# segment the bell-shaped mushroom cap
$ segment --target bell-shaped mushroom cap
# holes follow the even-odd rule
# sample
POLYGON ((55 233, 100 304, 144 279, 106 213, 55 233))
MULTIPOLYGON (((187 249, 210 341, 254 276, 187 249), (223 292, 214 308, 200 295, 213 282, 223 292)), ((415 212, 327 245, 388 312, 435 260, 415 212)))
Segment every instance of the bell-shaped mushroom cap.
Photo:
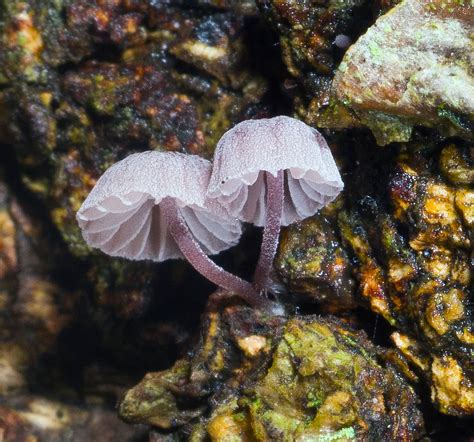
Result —
POLYGON ((233 215, 244 221, 260 226, 264 225, 265 217, 266 191, 264 172, 269 172, 276 177, 279 170, 284 170, 285 189, 284 202, 281 224, 287 225, 310 216, 336 198, 344 186, 327 143, 319 132, 299 120, 284 116, 279 116, 271 119, 249 120, 240 123, 223 135, 216 148, 213 170, 208 190, 208 197, 217 199, 233 215))
POLYGON ((236 244, 241 235, 241 227, 239 221, 230 217, 218 202, 205 198, 211 172, 211 162, 195 156, 177 153, 149 151, 131 155, 109 168, 100 178, 78 212, 77 219, 85 240, 90 246, 98 248, 110 255, 123 257, 136 260, 146 259, 162 261, 172 258, 183 258, 182 254, 168 230, 160 205, 163 198, 173 198, 188 227, 206 254, 215 254, 236 244))

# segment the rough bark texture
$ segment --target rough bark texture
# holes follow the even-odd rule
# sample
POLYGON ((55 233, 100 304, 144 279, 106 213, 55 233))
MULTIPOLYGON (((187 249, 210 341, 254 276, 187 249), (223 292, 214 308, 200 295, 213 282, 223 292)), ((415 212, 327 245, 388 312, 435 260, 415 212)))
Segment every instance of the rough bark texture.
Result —
MULTIPOLYGON (((0 440, 146 440, 151 430, 151 440, 295 440, 324 435, 328 440, 375 439, 464 438, 472 437, 466 417, 474 414, 472 301, 474 152, 469 128, 474 118, 468 100, 472 74, 466 61, 470 50, 463 42, 472 32, 472 7, 455 1, 427 10, 425 2, 352 0, 333 2, 275 0, 263 1, 0 0, 0 409, 0 440), (209 295, 212 288, 183 261, 155 265, 110 258, 86 247, 76 224, 75 213, 103 170, 128 154, 151 149, 188 152, 211 158, 218 137, 240 120, 291 114, 314 126, 331 128, 324 132, 346 183, 344 193, 320 214, 282 230, 272 286, 281 301, 280 317, 247 308, 236 298, 209 295), (445 88, 449 70, 452 60, 463 81, 445 88), (379 56, 409 52, 411 58, 380 60, 379 56), (120 399, 119 417, 144 426, 130 426, 119 421, 113 408, 120 399), (351 44, 347 50, 336 44, 338 35, 347 36, 351 44), (384 90, 370 88, 373 74, 384 90), (406 15, 408 8, 423 9, 423 14, 406 15), (397 33, 388 31, 387 23, 396 25, 397 33), (467 96, 461 101, 455 92, 461 90, 467 96), (448 36, 444 27, 459 29, 448 36), (363 70, 364 82, 355 78, 363 70)), ((216 260, 247 279, 252 276, 259 248, 259 235, 249 228, 240 245, 216 260)))

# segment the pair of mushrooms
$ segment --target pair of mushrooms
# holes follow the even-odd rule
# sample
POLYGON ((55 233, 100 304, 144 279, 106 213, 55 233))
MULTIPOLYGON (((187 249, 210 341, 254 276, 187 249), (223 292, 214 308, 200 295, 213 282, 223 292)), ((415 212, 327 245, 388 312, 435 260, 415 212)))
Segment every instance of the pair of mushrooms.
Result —
POLYGON ((101 177, 77 213, 77 219, 86 242, 110 255, 136 260, 147 259, 160 262, 172 258, 186 258, 198 272, 223 289, 239 295, 252 305, 263 306, 268 300, 260 294, 268 288, 269 277, 278 242, 280 228, 312 215, 335 198, 343 188, 342 180, 326 142, 319 132, 300 121, 286 116, 281 116, 270 119, 250 120, 240 123, 223 135, 216 148, 213 164, 197 156, 178 153, 150 151, 131 155, 108 169, 101 177), (241 220, 264 228, 263 239, 253 285, 217 266, 207 255, 216 254, 236 244, 241 236, 241 220))

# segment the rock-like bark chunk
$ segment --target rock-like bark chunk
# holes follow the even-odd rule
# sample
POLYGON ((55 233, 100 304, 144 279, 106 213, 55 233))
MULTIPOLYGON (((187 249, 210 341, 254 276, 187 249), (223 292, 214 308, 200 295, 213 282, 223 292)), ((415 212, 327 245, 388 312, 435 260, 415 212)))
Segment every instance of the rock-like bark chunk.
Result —
MULTIPOLYGON (((380 18, 347 52, 334 78, 333 91, 336 99, 353 110, 360 121, 371 129, 380 145, 395 141, 406 141, 410 138, 412 126, 418 124, 439 128, 444 134, 468 136, 474 120, 474 81, 471 70, 474 63, 472 48, 472 37, 474 18, 474 8, 462 2, 453 2, 405 0, 380 18)), ((337 125, 336 121, 328 125, 337 125)))

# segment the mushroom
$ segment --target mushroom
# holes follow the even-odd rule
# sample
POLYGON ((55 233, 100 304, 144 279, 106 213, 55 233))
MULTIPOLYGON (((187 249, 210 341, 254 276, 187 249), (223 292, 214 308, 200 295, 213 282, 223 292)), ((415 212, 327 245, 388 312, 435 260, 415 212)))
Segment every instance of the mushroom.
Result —
POLYGON ((238 220, 230 217, 219 203, 206 198, 206 192, 211 172, 211 162, 195 156, 177 153, 149 151, 131 155, 109 168, 101 177, 77 213, 77 219, 84 238, 89 245, 100 249, 110 255, 136 260, 148 259, 159 262, 169 259, 185 257, 198 272, 217 285, 240 296, 254 304, 260 302, 252 285, 216 265, 207 255, 218 253, 236 244, 241 236, 241 226, 238 220))
POLYGON ((315 129, 296 119, 284 116, 279 116, 271 119, 248 120, 238 124, 223 135, 218 144, 215 152, 213 169, 208 189, 208 197, 216 199, 228 209, 229 213, 243 221, 250 222, 257 226, 264 226, 264 230, 260 256, 255 274, 255 286, 260 291, 268 287, 270 271, 277 248, 280 226, 284 226, 313 215, 321 208, 336 198, 344 186, 329 148, 323 136, 315 129))

